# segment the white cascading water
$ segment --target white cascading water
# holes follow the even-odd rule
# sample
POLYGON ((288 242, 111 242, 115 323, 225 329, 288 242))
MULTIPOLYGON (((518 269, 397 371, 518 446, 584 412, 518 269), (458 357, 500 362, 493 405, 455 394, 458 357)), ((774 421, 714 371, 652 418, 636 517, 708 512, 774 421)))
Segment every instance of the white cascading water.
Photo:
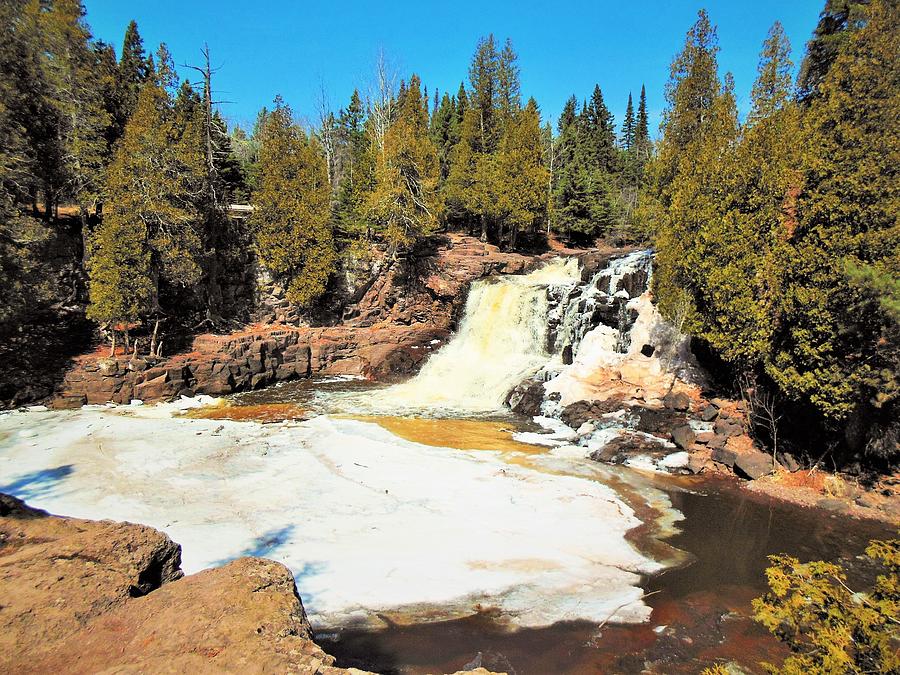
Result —
POLYGON ((610 351, 626 352, 630 318, 626 303, 644 292, 649 284, 652 265, 652 252, 648 250, 637 250, 623 257, 611 260, 607 266, 595 274, 585 285, 564 289, 558 303, 550 313, 550 321, 558 326, 554 350, 560 352, 567 346, 571 347, 573 356, 577 355, 581 343, 586 334, 596 328, 601 323, 606 323, 611 330, 607 331, 611 339, 610 351), (639 288, 627 289, 625 280, 637 278, 639 288), (614 331, 610 325, 614 320, 616 325, 614 331))
POLYGON ((579 279, 578 260, 556 259, 527 275, 497 277, 476 282, 471 288, 460 325, 450 342, 432 356, 425 364, 418 375, 406 382, 389 388, 374 396, 379 407, 387 403, 395 408, 441 410, 470 412, 487 412, 501 409, 510 390, 544 366, 550 356, 547 350, 548 322, 548 286, 574 285, 579 279))

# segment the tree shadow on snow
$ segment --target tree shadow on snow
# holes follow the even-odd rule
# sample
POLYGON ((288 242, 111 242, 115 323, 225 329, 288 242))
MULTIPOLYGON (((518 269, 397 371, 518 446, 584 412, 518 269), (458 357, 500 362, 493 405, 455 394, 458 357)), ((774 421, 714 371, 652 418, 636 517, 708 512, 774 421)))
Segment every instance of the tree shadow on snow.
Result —
POLYGON ((74 467, 71 463, 48 469, 44 469, 23 474, 11 482, 5 485, 0 485, 0 492, 10 494, 23 500, 28 501, 49 495, 57 486, 74 472, 74 467))
POLYGON ((267 531, 253 539, 245 548, 235 554, 219 560, 212 564, 218 566, 226 564, 238 558, 245 557, 271 557, 289 540, 295 529, 295 525, 291 524, 278 528, 274 528, 267 531))

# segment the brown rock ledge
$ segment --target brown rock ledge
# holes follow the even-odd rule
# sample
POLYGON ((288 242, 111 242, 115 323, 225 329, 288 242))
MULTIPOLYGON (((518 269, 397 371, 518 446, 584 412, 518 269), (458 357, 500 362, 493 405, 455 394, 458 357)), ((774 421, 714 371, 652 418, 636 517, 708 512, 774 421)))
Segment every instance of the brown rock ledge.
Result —
POLYGON ((278 562, 256 558, 241 558, 227 565, 182 578, 180 567, 180 546, 159 531, 140 525, 57 517, 29 507, 16 498, 0 496, 0 672, 34 673, 153 672, 285 672, 322 675, 363 672, 332 667, 334 660, 313 642, 311 631, 290 571, 278 562))
MULTIPOLYGON (((181 547, 166 535, 150 527, 125 522, 95 521, 54 516, 0 493, 0 673, 294 673, 302 675, 371 675, 362 670, 334 667, 334 658, 325 653, 315 642, 291 572, 281 563, 249 556, 185 577, 180 569, 181 547)), ((503 675, 478 668, 472 675, 503 675)))

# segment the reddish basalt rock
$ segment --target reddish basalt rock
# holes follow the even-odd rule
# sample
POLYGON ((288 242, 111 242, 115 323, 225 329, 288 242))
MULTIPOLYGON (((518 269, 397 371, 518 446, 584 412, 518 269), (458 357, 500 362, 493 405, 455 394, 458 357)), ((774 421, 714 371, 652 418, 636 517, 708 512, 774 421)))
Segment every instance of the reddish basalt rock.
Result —
POLYGON ((163 359, 129 358, 126 354, 109 358, 98 352, 79 358, 65 378, 51 404, 55 407, 71 407, 81 402, 100 404, 107 402, 127 403, 131 400, 154 401, 201 393, 221 395, 265 387, 277 382, 316 375, 357 375, 380 381, 392 381, 416 372, 426 357, 448 337, 465 300, 468 285, 479 278, 500 273, 523 273, 541 262, 541 257, 503 252, 472 237, 453 234, 430 256, 395 264, 374 280, 340 325, 319 327, 259 323, 239 332, 223 335, 197 335, 189 352, 163 359))
POLYGON ((155 672, 288 672, 312 675, 336 675, 361 672, 332 667, 335 660, 316 645, 290 570, 279 563, 258 558, 241 558, 223 567, 184 577, 180 568, 180 546, 159 531, 142 525, 57 517, 28 506, 16 498, 0 496, 0 672, 34 673, 155 672))
MULTIPOLYGON (((291 572, 281 563, 254 557, 240 558, 223 566, 183 577, 180 567, 180 546, 159 531, 143 525, 58 517, 30 507, 19 500, 0 493, 0 672, 9 673, 232 673, 297 673, 303 675, 368 675, 365 671, 335 667, 333 658, 317 646, 291 572)), ((493 675, 482 668, 471 672, 493 675)))

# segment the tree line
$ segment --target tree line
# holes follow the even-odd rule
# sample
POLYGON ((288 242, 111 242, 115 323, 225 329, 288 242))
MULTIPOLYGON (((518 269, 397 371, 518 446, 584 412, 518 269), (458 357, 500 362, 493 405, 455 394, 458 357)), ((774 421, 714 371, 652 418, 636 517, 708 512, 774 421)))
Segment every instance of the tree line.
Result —
POLYGON ((731 75, 719 76, 717 31, 703 11, 672 64, 661 136, 636 210, 651 226, 658 253, 654 292, 664 314, 697 338, 740 381, 751 402, 761 403, 756 420, 763 437, 774 438, 780 426, 825 455, 839 446, 850 451, 834 461, 852 464, 897 460, 900 429, 897 401, 900 394, 900 224, 900 116, 900 9, 896 0, 847 1, 828 0, 795 83, 788 40, 777 22, 762 47, 749 116, 739 121, 731 75))
POLYGON ((346 107, 335 112, 322 105, 315 124, 300 124, 281 97, 260 112, 252 130, 228 129, 216 106, 208 50, 199 66, 184 66, 198 73, 198 82, 181 81, 165 44, 150 56, 134 21, 128 26, 118 58, 113 47, 92 37, 80 0, 5 0, 0 6, 3 29, 0 64, 4 74, 0 128, 5 139, 0 184, 3 211, 0 255, 7 297, 3 309, 11 327, 40 289, 35 273, 40 243, 65 219, 57 219, 59 204, 75 207, 90 295, 86 313, 114 339, 157 328, 160 320, 185 330, 220 326, 235 315, 248 292, 240 284, 256 264, 285 287, 289 301, 308 307, 323 301, 342 267, 371 257, 374 247, 383 248, 389 261, 439 230, 462 229, 507 248, 540 247, 550 232, 586 244, 603 235, 627 236, 643 167, 651 153, 643 88, 636 116, 630 99, 620 138, 598 85, 580 107, 572 96, 554 134, 534 99, 522 100, 517 54, 508 38, 501 47, 492 35, 479 40, 465 81, 455 94, 430 92, 415 73, 402 80, 381 57, 370 92, 354 91, 346 107), (229 218, 229 204, 250 202, 254 210, 247 220, 229 218))
POLYGON ((0 4, 0 334, 10 334, 57 290, 44 272, 46 242, 62 227, 81 235, 89 292, 86 313, 114 338, 142 334, 155 354, 160 320, 173 332, 225 327, 251 304, 259 267, 283 286, 290 301, 311 308, 335 301, 337 278, 378 254, 391 264, 422 239, 447 229, 463 230, 507 248, 540 247, 550 234, 580 245, 605 237, 616 242, 651 242, 658 252, 653 291, 663 313, 698 342, 768 414, 755 417, 762 435, 774 435, 782 409, 825 430, 828 443, 841 434, 862 455, 886 458, 897 454, 898 342, 898 146, 898 4, 896 0, 828 0, 795 82, 787 37, 776 22, 763 45, 750 113, 738 116, 732 77, 719 72, 717 31, 703 11, 672 64, 659 138, 651 141, 644 87, 617 126, 598 84, 584 99, 570 98, 553 129, 533 98, 524 99, 515 47, 490 35, 478 41, 465 79, 455 92, 430 91, 416 74, 401 78, 380 58, 369 91, 355 91, 337 112, 324 103, 314 124, 300 124, 283 99, 260 111, 254 129, 228 128, 217 108, 208 51, 196 67, 197 82, 180 82, 165 44, 150 56, 133 21, 126 31, 120 53, 91 35, 80 0, 3 0, 0 4), (230 203, 254 206, 246 220, 229 216, 230 203), (56 218, 59 204, 70 206, 71 217, 56 218))

